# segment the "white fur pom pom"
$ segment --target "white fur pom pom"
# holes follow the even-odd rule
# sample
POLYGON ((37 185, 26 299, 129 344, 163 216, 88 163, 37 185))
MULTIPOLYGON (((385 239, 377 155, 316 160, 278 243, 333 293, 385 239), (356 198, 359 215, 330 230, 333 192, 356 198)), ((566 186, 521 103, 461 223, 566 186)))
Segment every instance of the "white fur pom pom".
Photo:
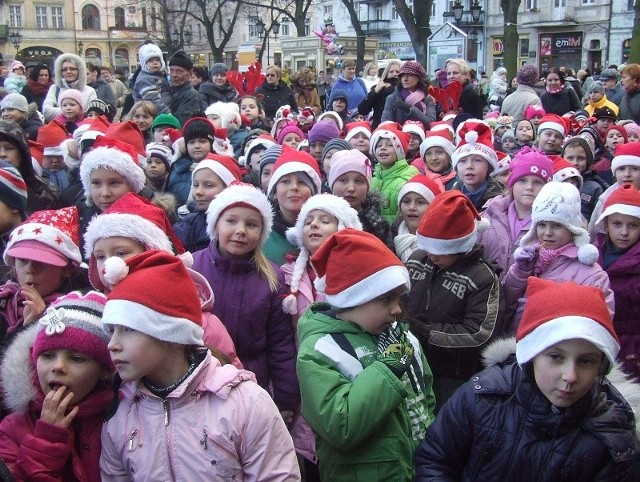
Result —
POLYGON ((322 276, 324 277, 317 277, 314 281, 314 286, 318 292, 324 293, 326 288, 326 276, 322 276))
POLYGON ((295 295, 291 293, 285 297, 282 302, 282 308, 284 312, 293 315, 297 313, 297 301, 295 295))
POLYGON ((578 250, 578 258, 581 263, 587 265, 591 266, 598 260, 599 252, 597 248, 591 244, 585 244, 580 246, 578 250))
POLYGON ((468 131, 465 135, 465 141, 468 143, 476 143, 478 139, 478 133, 475 131, 468 131))
POLYGON ((298 246, 299 242, 296 231, 296 227, 295 226, 287 229, 285 233, 287 239, 289 243, 293 245, 298 246))
POLYGON ((113 287, 127 276, 129 272, 129 268, 124 260, 116 256, 106 259, 104 266, 104 277, 107 282, 113 287))
POLYGON ((476 226, 478 233, 482 233, 486 231, 490 228, 490 222, 489 220, 485 218, 481 218, 480 220, 476 222, 476 226))
POLYGON ((189 252, 187 251, 177 256, 182 262, 185 267, 190 269, 193 265, 193 261, 194 263, 193 255, 189 252))

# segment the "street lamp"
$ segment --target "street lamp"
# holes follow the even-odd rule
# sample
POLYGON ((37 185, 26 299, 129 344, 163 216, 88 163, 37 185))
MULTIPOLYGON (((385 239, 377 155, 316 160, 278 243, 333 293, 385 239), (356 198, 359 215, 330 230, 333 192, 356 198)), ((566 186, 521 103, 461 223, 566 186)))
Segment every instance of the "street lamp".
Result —
POLYGON ((82 41, 79 41, 78 44, 78 55, 81 56, 82 56, 84 49, 84 45, 82 41))
POLYGON ((477 60, 477 50, 481 33, 483 32, 484 25, 484 20, 483 16, 484 12, 479 0, 472 0, 469 10, 465 10, 462 0, 455 0, 450 11, 444 12, 443 16, 445 20, 452 19, 457 26, 467 33, 467 37, 473 49, 473 53, 469 48, 469 61, 474 54, 477 60))
POLYGON ((17 31, 15 31, 9 35, 9 39, 14 46, 16 50, 16 53, 18 53, 20 46, 22 38, 22 35, 17 31))
POLYGON ((256 32, 259 38, 266 40, 267 54, 267 65, 270 61, 270 32, 273 32, 274 36, 276 40, 280 30, 281 23, 276 19, 274 19, 268 29, 264 21, 258 16, 255 21, 255 26, 256 32))

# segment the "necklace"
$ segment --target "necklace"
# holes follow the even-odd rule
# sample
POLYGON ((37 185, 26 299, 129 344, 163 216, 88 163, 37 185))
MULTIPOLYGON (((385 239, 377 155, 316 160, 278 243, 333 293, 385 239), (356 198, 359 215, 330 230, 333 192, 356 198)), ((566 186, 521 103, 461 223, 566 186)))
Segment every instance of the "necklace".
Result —
POLYGON ((165 398, 188 378, 192 373, 195 369, 198 364, 197 357, 193 353, 189 358, 190 363, 188 368, 184 375, 177 381, 170 385, 166 387, 157 387, 152 384, 146 377, 143 380, 145 387, 150 390, 153 394, 162 398, 165 398))

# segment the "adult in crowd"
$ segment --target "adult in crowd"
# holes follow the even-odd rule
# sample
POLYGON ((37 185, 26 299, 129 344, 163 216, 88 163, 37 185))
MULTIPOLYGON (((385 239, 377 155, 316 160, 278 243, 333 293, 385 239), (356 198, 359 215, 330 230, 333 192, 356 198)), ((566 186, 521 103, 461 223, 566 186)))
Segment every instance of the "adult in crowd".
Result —
POLYGON ((64 53, 57 57, 54 65, 55 79, 55 83, 51 86, 43 103, 43 114, 47 122, 52 120, 62 112, 58 103, 59 94, 68 89, 73 89, 78 90, 82 95, 85 107, 92 100, 97 98, 95 90, 87 84, 86 64, 80 56, 70 53, 64 53))
POLYGON ((49 89, 53 83, 51 71, 47 65, 43 64, 37 64, 31 71, 28 76, 27 85, 23 88, 21 93, 27 100, 28 104, 35 104, 37 109, 42 113, 43 103, 49 89))
POLYGON ((556 114, 561 116, 567 113, 581 109, 582 107, 580 100, 575 90, 566 81, 564 73, 558 68, 553 68, 546 74, 546 81, 545 92, 541 97, 542 106, 547 114, 556 114))
POLYGON ((326 108, 326 103, 328 95, 331 89, 332 81, 333 80, 331 75, 320 70, 317 80, 316 85, 321 105, 321 109, 323 112, 326 108))
POLYGON ((297 111, 296 99, 292 91, 282 79, 282 71, 280 67, 274 64, 267 66, 265 80, 261 85, 256 88, 254 95, 261 99, 266 118, 273 120, 278 109, 284 105, 289 105, 295 111, 297 111))
POLYGON ((483 110, 484 102, 481 96, 477 91, 471 81, 471 70, 469 64, 462 58, 447 59, 445 66, 448 82, 457 81, 461 83, 463 87, 459 102, 458 109, 459 113, 463 112, 469 114, 477 119, 483 119, 483 110))
MULTIPOLYGON (((356 109, 358 105, 368 94, 368 90, 362 78, 356 77, 356 62, 352 60, 347 60, 343 62, 341 73, 338 77, 332 88, 332 94, 336 91, 345 91, 348 97, 347 108, 350 111, 356 109)), ((328 102, 328 105, 332 105, 333 99, 330 94, 328 102)))
POLYGON ((398 60, 390 60, 386 67, 381 75, 381 80, 374 86, 370 90, 366 98, 361 101, 357 108, 359 113, 366 117, 373 109, 371 120, 372 128, 377 128, 381 121, 382 114, 384 110, 387 97, 395 91, 402 63, 398 60))
POLYGON ((608 99, 617 105, 620 105, 624 92, 624 88, 619 82, 619 74, 617 70, 613 68, 609 68, 602 71, 598 79, 598 80, 602 82, 605 87, 605 93, 608 99))
POLYGON ((429 95, 425 69, 420 63, 413 61, 406 61, 400 70, 398 82, 395 91, 386 98, 384 110, 381 118, 381 122, 393 121, 403 125, 406 120, 421 121, 425 130, 429 130, 431 122, 436 121, 436 109, 434 99, 429 95))
POLYGON ((368 62, 365 66, 362 79, 365 85, 368 92, 372 87, 376 85, 380 79, 377 64, 374 62, 368 62))
POLYGON ((212 82, 203 82, 200 86, 198 90, 205 108, 216 102, 236 102, 239 98, 239 94, 235 87, 229 83, 227 77, 228 67, 223 63, 214 63, 209 72, 209 77, 212 82))
POLYGON ((582 100, 584 96, 582 87, 580 82, 574 75, 573 69, 568 67, 564 67, 563 71, 565 76, 565 83, 569 84, 575 91, 580 101, 582 100))
POLYGON ((640 124, 640 65, 633 63, 627 65, 621 69, 622 81, 622 85, 624 92, 620 102, 620 119, 632 119, 636 124, 640 124))
POLYGON ((542 105, 539 97, 534 88, 539 77, 537 68, 531 64, 525 64, 519 70, 516 77, 518 85, 514 92, 510 93, 503 101, 501 109, 501 115, 509 116, 513 118, 515 123, 523 119, 525 109, 531 105, 542 105))
POLYGON ((109 86, 112 90, 114 94, 116 101, 116 107, 121 108, 124 104, 126 97, 129 92, 129 90, 126 85, 112 74, 111 69, 107 66, 101 66, 101 77, 109 86))
POLYGON ((198 90, 203 82, 209 82, 209 72, 206 66, 195 66, 192 71, 191 83, 194 89, 198 90))
POLYGON ((87 70, 87 85, 91 87, 96 91, 96 95, 98 99, 102 100, 111 106, 114 113, 116 110, 116 100, 114 92, 106 81, 101 78, 101 67, 89 62, 86 64, 87 70))
MULTIPOLYGON (((295 111, 300 110, 308 107, 312 107, 317 117, 321 112, 320 101, 313 73, 308 67, 302 67, 297 73, 292 84, 292 89, 296 103, 290 107, 295 111)), ((332 105, 329 101, 328 106, 332 105)))
POLYGON ((190 81, 193 64, 188 55, 182 51, 177 51, 169 61, 169 66, 171 81, 171 96, 170 110, 173 115, 178 118, 182 125, 195 113, 203 111, 205 107, 203 104, 201 96, 192 86, 190 81))

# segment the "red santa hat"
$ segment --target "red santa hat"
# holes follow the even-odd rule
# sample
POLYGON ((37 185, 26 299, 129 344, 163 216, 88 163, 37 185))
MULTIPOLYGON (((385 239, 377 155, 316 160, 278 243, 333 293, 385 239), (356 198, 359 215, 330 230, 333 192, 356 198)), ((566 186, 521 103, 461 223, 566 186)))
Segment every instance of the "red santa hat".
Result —
POLYGON ((398 196, 398 206, 399 206, 403 197, 409 193, 416 193, 421 196, 430 204, 431 204, 435 197, 437 195, 445 191, 442 183, 430 178, 426 175, 418 174, 407 181, 400 190, 398 196))
POLYGON ((604 204, 604 210, 598 218, 596 222, 596 226, 602 228, 605 220, 608 216, 616 213, 635 217, 640 219, 640 193, 634 185, 630 184, 626 184, 613 191, 604 204))
POLYGON ((571 281, 560 283, 535 277, 529 277, 526 295, 527 302, 516 335, 516 356, 519 366, 529 362, 537 355, 546 349, 558 343, 573 339, 581 339, 590 342, 603 352, 612 366, 614 364, 619 350, 619 341, 614 329, 612 320, 601 289, 593 286, 579 285, 571 281))
POLYGON ((144 171, 137 161, 138 157, 137 153, 134 148, 130 145, 105 136, 99 136, 94 143, 94 149, 85 155, 80 165, 80 176, 87 200, 87 204, 91 205, 92 201, 90 193, 90 177, 92 172, 99 168, 109 169, 118 173, 124 177, 130 186, 132 191, 136 193, 140 192, 145 186, 146 179, 144 171))
POLYGON ((63 155, 63 151, 60 146, 62 142, 68 139, 65 129, 57 122, 53 121, 41 126, 38 130, 38 134, 37 141, 44 146, 44 155, 61 156, 63 155))
POLYGON ((370 151, 373 156, 375 156, 375 150, 376 146, 381 139, 386 139, 390 140, 396 153, 397 159, 401 160, 406 158, 406 153, 408 149, 409 137, 406 133, 394 128, 383 128, 379 126, 376 130, 373 131, 370 142, 370 151))
POLYGON ((551 129, 555 131, 560 133, 563 137, 567 136, 570 130, 569 120, 555 114, 545 114, 540 120, 538 127, 538 134, 540 134, 543 130, 547 129, 551 129))
POLYGON ((496 152, 493 147, 492 132, 490 127, 481 121, 467 121, 459 131, 460 141, 452 156, 453 169, 456 169, 457 163, 464 157, 471 155, 477 155, 485 159, 494 172, 498 167, 498 161, 496 152))
POLYGON ((451 124, 443 120, 444 121, 438 121, 430 123, 430 128, 429 132, 436 132, 443 131, 449 133, 449 138, 452 142, 455 132, 451 124))
POLYGON ((114 326, 122 326, 136 330, 159 340, 178 344, 203 346, 203 336, 201 302, 194 284, 186 268, 179 258, 164 251, 150 250, 130 258, 125 261, 118 257, 111 257, 105 261, 105 278, 114 287, 108 296, 102 318, 103 325, 108 333, 112 333, 114 326))
POLYGON ((624 166, 631 166, 640 167, 640 142, 631 142, 617 145, 615 150, 614 157, 611 163, 611 168, 614 175, 617 169, 624 166))
POLYGON ((338 231, 347 228, 352 228, 358 230, 362 230, 362 226, 357 213, 349 204, 346 200, 331 194, 318 194, 308 199, 302 207, 297 219, 295 226, 288 229, 286 233, 286 237, 290 243, 299 248, 300 252, 296 260, 289 285, 290 287, 290 293, 283 301, 283 310, 288 313, 295 315, 298 311, 297 301, 295 296, 298 291, 300 279, 307 268, 310 255, 309 251, 304 247, 303 240, 303 230, 306 219, 310 212, 316 210, 323 211, 335 217, 338 222, 338 231))
POLYGON ((146 147, 144 139, 144 135, 136 123, 132 121, 128 121, 124 122, 111 124, 107 129, 105 136, 116 140, 120 142, 128 144, 134 148, 137 155, 137 164, 144 168, 146 165, 147 160, 146 153, 146 147))
POLYGON ((363 231, 347 228, 334 234, 325 241, 311 258, 311 264, 317 275, 314 284, 317 290, 325 294, 328 303, 338 308, 349 308, 362 305, 401 286, 407 291, 410 286, 409 274, 402 262, 375 236, 363 231))
POLYGON ((497 156, 498 160, 498 168, 490 174, 491 177, 496 177, 508 171, 509 171, 512 160, 511 156, 501 151, 496 151, 497 156))
POLYGON ((59 267, 64 267, 71 263, 77 266, 81 264, 82 260, 79 245, 79 214, 76 206, 55 210, 44 210, 35 212, 23 223, 17 227, 11 232, 4 254, 4 261, 9 266, 13 266, 16 258, 28 259, 59 267))
POLYGON ((422 122, 418 121, 406 120, 402 126, 402 132, 409 134, 414 134, 420 137, 421 142, 425 140, 425 133, 424 126, 422 122))
POLYGON ((361 133, 366 135, 367 138, 371 139, 371 126, 369 122, 365 121, 359 122, 354 122, 346 124, 345 128, 347 133, 346 132, 345 140, 348 141, 356 135, 361 133))
POLYGON ((483 231, 487 229, 489 224, 487 220, 481 219, 480 215, 468 197, 459 191, 447 191, 436 196, 421 220, 416 232, 418 247, 423 250, 435 255, 442 255, 466 253, 470 251, 476 243, 478 230, 483 231))
POLYGON ((568 161, 560 156, 553 155, 549 156, 553 162, 553 176, 552 180, 558 182, 564 182, 572 178, 576 178, 579 182, 579 188, 582 188, 583 184, 583 179, 581 175, 577 169, 568 161))
POLYGON ((219 176, 226 187, 235 182, 241 182, 241 177, 240 168, 232 157, 215 154, 208 154, 206 158, 198 163, 196 165, 192 173, 192 180, 194 177, 196 172, 203 169, 209 169, 219 176))
POLYGON ((302 173, 307 176, 311 183, 310 187, 313 194, 319 193, 321 188, 321 182, 320 173, 317 162, 309 153, 302 151, 297 151, 287 146, 283 146, 281 153, 273 168, 267 191, 268 196, 272 195, 278 182, 283 176, 294 173, 302 173))
POLYGON ((452 135, 449 130, 440 130, 427 132, 423 141, 420 146, 420 155, 423 160, 427 150, 432 147, 440 147, 446 151, 450 158, 452 156, 455 150, 455 146, 452 142, 452 135))
POLYGON ((215 228, 219 218, 223 212, 230 208, 238 206, 250 207, 259 212, 263 220, 263 226, 260 240, 262 245, 269 236, 272 228, 273 216, 272 206, 264 193, 251 184, 239 183, 235 183, 223 190, 210 204, 207 210, 207 232, 211 240, 216 240, 215 228))

